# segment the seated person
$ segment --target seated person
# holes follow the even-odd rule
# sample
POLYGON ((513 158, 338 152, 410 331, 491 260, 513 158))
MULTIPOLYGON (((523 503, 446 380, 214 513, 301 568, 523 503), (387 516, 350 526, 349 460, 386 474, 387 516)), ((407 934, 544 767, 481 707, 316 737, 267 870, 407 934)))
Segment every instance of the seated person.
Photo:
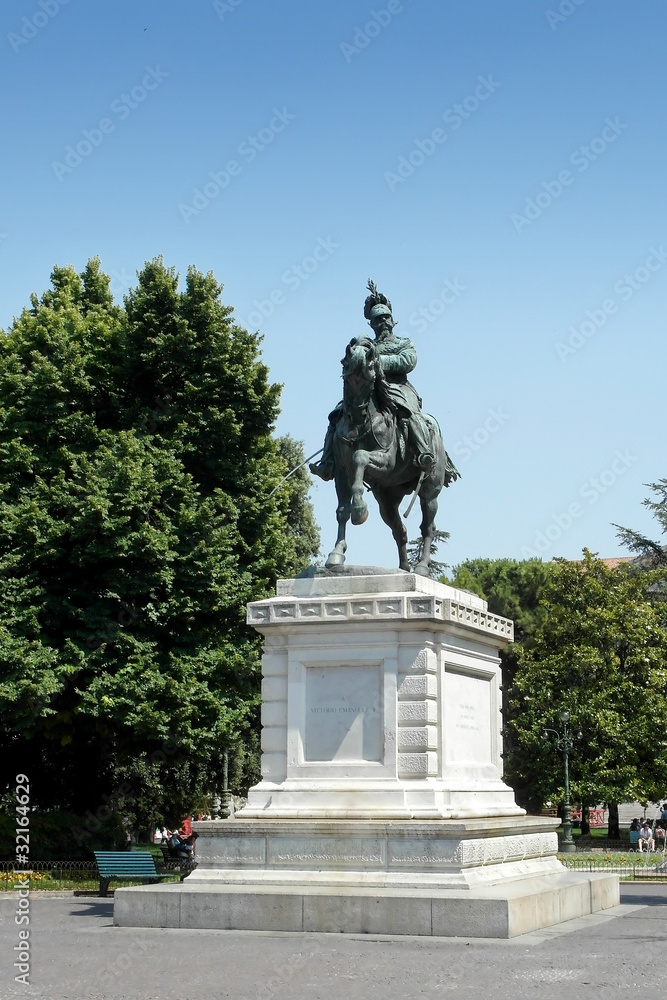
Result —
POLYGON ((175 831, 171 833, 168 841, 169 853, 173 856, 182 856, 189 857, 193 849, 192 845, 188 843, 182 831, 175 831))
POLYGON ((647 820, 644 820, 639 832, 639 848, 640 852, 643 852, 645 846, 647 851, 651 852, 655 850, 655 843, 652 832, 647 820))

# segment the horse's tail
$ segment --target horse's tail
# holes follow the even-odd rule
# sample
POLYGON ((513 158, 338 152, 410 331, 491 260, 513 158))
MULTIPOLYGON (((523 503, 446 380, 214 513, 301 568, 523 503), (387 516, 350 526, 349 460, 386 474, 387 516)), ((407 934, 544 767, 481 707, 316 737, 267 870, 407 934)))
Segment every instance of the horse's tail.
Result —
POLYGON ((457 469, 451 459, 446 450, 444 450, 445 464, 444 486, 447 487, 453 482, 457 481, 461 476, 460 472, 457 469))
POLYGON ((430 414, 424 414, 425 421, 430 427, 433 437, 434 450, 437 442, 439 441, 442 448, 444 459, 444 486, 448 487, 452 482, 456 482, 462 476, 454 464, 444 446, 440 427, 436 418, 430 414))

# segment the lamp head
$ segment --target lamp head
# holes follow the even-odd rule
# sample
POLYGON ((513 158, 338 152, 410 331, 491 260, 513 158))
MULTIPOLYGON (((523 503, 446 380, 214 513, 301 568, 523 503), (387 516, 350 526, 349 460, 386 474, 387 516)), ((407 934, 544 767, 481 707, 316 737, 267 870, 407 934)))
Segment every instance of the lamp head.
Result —
POLYGON ((560 716, 561 720, 564 724, 568 722, 570 718, 570 715, 568 711, 564 710, 560 712, 560 716))

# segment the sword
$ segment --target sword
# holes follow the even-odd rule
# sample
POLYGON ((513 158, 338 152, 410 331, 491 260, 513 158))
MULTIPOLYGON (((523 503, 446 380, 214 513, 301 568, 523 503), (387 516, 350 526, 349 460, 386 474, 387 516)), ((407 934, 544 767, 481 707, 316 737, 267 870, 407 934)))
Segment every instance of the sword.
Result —
POLYGON ((420 475, 418 483, 409 505, 403 516, 406 520, 409 515, 420 492, 421 487, 426 474, 426 470, 423 470, 420 475))
POLYGON ((287 481, 292 475, 309 462, 323 452, 324 448, 321 448, 293 469, 284 477, 270 493, 267 499, 273 496, 283 483, 287 481))

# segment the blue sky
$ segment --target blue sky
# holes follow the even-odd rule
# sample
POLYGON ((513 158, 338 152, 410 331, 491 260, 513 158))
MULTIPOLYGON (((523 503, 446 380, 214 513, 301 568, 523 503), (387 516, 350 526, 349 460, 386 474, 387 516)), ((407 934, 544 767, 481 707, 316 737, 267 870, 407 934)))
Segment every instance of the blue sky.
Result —
MULTIPOLYGON (((7 327, 34 291, 45 289, 54 263, 82 266, 98 253, 120 299, 144 261, 160 253, 183 274, 190 263, 215 273, 240 321, 264 334, 264 358, 284 388, 279 431, 303 439, 308 454, 321 446, 328 411, 340 397, 340 361, 346 342, 366 329, 362 308, 369 276, 392 299, 399 334, 414 338, 420 360, 412 380, 442 427, 445 443, 464 477, 442 495, 438 526, 452 533, 443 558, 453 564, 470 557, 578 556, 584 545, 607 556, 619 553, 612 521, 652 532, 655 524, 641 505, 649 483, 665 476, 665 317, 667 313, 667 224, 664 191, 667 136, 664 73, 667 8, 657 0, 632 5, 628 0, 401 0, 315 2, 311 0, 119 1, 103 5, 74 0, 15 0, 2 8, 0 37, 5 151, 0 233, 0 326, 7 327)), ((349 528, 348 562, 392 566, 396 560, 393 542, 374 507, 364 528, 349 528)), ((312 489, 325 555, 335 540, 335 489, 319 482, 312 489)), ((411 537, 417 533, 418 507, 409 520, 411 537)))

